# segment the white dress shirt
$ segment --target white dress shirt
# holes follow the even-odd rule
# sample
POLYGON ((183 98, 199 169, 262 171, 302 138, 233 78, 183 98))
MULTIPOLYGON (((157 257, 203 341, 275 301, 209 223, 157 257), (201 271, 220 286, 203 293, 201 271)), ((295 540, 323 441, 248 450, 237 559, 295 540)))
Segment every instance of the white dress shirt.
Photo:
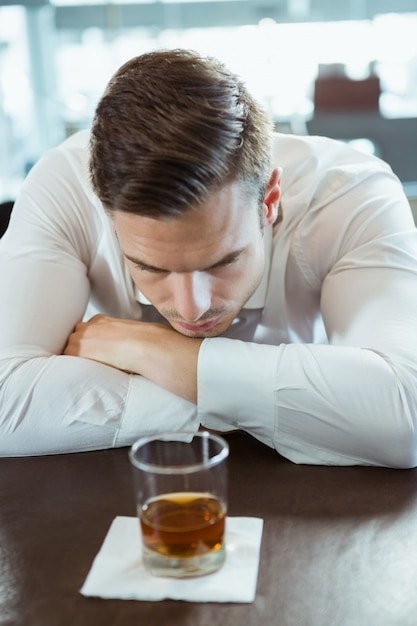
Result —
POLYGON ((224 336, 203 340, 198 362, 198 406, 175 396, 139 375, 128 374, 91 360, 61 355, 75 322, 99 312, 120 318, 158 320, 157 311, 137 292, 117 244, 108 216, 90 187, 88 177, 88 133, 82 131, 48 153, 31 169, 14 208, 9 228, 0 245, 0 454, 4 456, 59 453, 130 445, 140 435, 163 430, 208 428, 223 431, 243 429, 294 462, 343 465, 364 464, 406 467, 417 465, 417 238, 411 211, 400 183, 385 163, 338 142, 322 138, 276 134, 274 146, 274 165, 283 167, 282 221, 264 233, 268 261, 262 283, 224 336))

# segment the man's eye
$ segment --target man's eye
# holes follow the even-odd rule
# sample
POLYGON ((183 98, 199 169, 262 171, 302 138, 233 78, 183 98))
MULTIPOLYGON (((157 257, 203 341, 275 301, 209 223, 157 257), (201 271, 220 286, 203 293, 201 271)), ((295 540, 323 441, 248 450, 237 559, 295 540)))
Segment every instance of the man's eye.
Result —
POLYGON ((146 272, 154 274, 160 274, 162 275, 168 273, 164 270, 158 268, 150 267, 145 265, 139 264, 135 264, 135 269, 136 269, 140 271, 146 272))
POLYGON ((226 268, 234 264, 238 261, 239 257, 240 256, 236 256, 229 258, 222 261, 215 265, 214 265, 212 269, 222 268, 226 268))

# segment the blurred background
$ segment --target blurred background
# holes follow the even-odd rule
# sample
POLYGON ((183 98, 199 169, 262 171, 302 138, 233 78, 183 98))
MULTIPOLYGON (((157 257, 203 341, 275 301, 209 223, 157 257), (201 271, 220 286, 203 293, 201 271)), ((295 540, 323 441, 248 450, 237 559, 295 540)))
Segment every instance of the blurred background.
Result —
POLYGON ((73 133, 89 126, 97 102, 112 73, 127 59, 151 49, 185 47, 218 57, 244 78, 252 92, 269 108, 278 131, 325 135, 355 143, 358 148, 377 154, 389 163, 402 181, 415 211, 417 192, 417 0, 172 0, 112 1, 104 4, 99 1, 46 0, 0 0, 0 201, 14 199, 25 176, 33 164, 45 151, 73 133))

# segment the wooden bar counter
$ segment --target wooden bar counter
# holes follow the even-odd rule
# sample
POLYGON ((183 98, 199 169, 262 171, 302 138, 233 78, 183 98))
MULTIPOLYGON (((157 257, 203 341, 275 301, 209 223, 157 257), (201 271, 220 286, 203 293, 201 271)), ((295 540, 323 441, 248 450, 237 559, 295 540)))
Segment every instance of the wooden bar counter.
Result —
POLYGON ((87 598, 78 593, 113 520, 118 515, 135 516, 132 477, 126 449, 41 457, 0 458, 0 626, 214 626, 415 626, 417 622, 417 470, 397 470, 361 467, 352 468, 297 466, 283 459, 273 451, 243 433, 229 435, 230 515, 263 517, 264 523, 256 600, 251 604, 193 603, 176 601, 146 602, 87 598))

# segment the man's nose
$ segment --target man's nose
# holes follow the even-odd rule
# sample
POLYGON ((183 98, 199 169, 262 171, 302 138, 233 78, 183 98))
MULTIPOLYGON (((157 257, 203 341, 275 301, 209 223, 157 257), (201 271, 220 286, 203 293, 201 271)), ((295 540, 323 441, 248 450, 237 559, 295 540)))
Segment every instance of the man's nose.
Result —
POLYGON ((193 272, 189 273, 180 273, 173 275, 174 281, 174 305, 176 310, 186 322, 195 322, 209 309, 211 304, 210 281, 210 277, 203 272, 193 272))

